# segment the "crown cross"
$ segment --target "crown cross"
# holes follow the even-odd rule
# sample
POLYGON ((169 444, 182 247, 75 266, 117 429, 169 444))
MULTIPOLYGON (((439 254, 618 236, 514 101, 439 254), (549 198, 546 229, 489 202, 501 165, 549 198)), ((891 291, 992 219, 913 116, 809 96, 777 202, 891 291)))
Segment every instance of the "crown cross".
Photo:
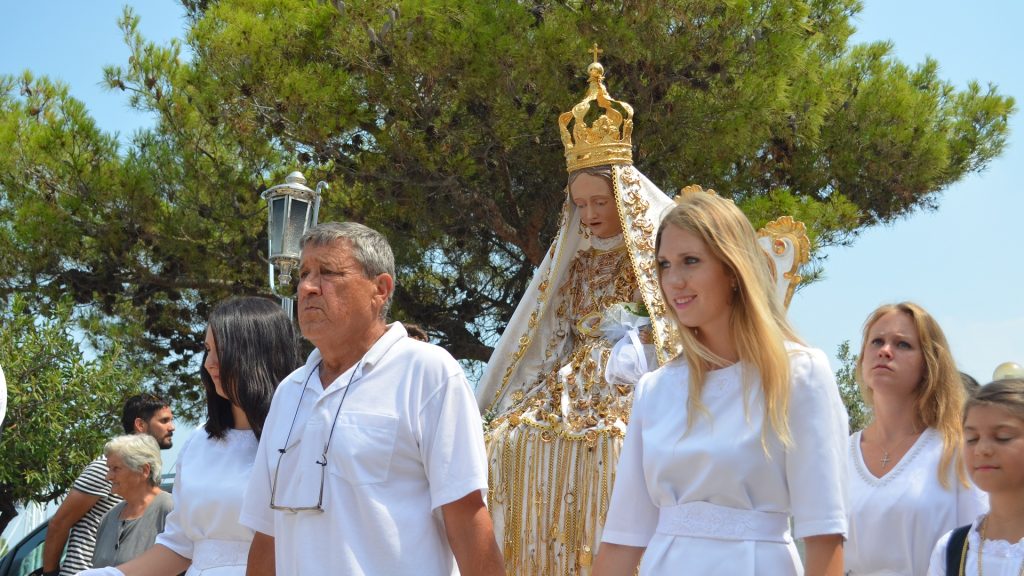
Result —
POLYGON ((596 41, 592 46, 592 48, 587 51, 593 55, 593 62, 598 62, 599 55, 603 53, 604 51, 598 47, 596 41))

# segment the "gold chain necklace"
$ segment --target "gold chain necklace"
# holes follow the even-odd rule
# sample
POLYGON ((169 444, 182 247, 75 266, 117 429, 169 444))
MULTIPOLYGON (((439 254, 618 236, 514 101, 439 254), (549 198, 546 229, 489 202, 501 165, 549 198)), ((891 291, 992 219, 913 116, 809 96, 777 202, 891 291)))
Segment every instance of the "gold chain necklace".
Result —
MULTIPOLYGON (((982 560, 985 537, 985 533, 989 517, 987 514, 980 527, 979 534, 980 538, 977 560, 978 576, 983 576, 983 558, 982 560)), ((1024 560, 1022 560, 1020 568, 1018 572, 1018 576, 1024 576, 1024 560)))

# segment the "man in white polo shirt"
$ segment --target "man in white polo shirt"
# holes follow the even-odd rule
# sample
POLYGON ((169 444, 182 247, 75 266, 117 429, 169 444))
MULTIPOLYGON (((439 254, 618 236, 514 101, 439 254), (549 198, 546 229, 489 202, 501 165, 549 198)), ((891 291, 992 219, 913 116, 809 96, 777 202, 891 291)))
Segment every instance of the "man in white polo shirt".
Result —
POLYGON ((457 565, 463 576, 503 573, 502 562, 484 500, 487 470, 481 422, 473 394, 458 363, 442 348, 408 337, 401 323, 385 323, 394 284, 394 258, 384 236, 362 225, 348 222, 321 224, 303 236, 297 311, 302 335, 316 346, 307 362, 279 385, 265 424, 240 520, 257 532, 250 550, 247 575, 301 576, 323 574, 449 576, 457 565))

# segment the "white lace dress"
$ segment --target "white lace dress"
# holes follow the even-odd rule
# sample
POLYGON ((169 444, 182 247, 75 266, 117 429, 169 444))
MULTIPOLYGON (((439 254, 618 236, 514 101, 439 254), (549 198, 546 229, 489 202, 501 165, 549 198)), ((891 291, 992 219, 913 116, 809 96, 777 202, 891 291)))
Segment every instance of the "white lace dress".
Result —
MULTIPOLYGON (((1018 576, 1024 569, 1024 538, 1014 544, 1004 540, 994 540, 986 539, 983 551, 983 572, 985 576, 1018 576)), ((984 516, 980 516, 973 524, 968 534, 969 547, 965 567, 965 576, 978 576, 978 558, 977 554, 980 547, 980 536, 978 532, 978 528, 984 516)), ((946 567, 946 552, 951 533, 946 533, 937 543, 932 553, 927 576, 947 576, 946 567)))
POLYGON ((229 430, 223 440, 210 439, 204 429, 200 428, 188 440, 177 461, 175 482, 173 492, 174 510, 168 517, 165 531, 157 537, 156 542, 193 561, 186 576, 245 576, 248 551, 255 532, 239 523, 242 500, 254 463, 258 442, 251 430, 229 430))

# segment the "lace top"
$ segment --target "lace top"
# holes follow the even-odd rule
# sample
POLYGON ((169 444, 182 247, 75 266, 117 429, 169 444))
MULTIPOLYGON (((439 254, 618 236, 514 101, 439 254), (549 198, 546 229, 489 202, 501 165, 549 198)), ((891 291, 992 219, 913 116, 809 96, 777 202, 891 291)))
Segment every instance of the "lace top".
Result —
POLYGON ((935 541, 944 533, 969 522, 987 508, 987 497, 975 487, 964 488, 953 473, 948 479, 949 488, 942 487, 937 472, 943 446, 940 434, 934 428, 927 428, 904 456, 881 478, 874 477, 864 464, 859 431, 850 437, 847 464, 849 488, 849 537, 844 550, 845 567, 851 576, 885 574, 916 576, 924 573, 935 541))
MULTIPOLYGON (((1003 540, 986 539, 984 544, 982 561, 984 576, 1018 576, 1024 568, 1024 538, 1014 543, 1003 540)), ((968 535, 968 553, 964 567, 966 576, 978 576, 978 552, 981 548, 981 541, 978 529, 986 515, 981 515, 973 523, 968 535)), ((928 572, 928 576, 946 576, 946 553, 951 533, 947 533, 939 539, 935 546, 931 556, 928 572)))

